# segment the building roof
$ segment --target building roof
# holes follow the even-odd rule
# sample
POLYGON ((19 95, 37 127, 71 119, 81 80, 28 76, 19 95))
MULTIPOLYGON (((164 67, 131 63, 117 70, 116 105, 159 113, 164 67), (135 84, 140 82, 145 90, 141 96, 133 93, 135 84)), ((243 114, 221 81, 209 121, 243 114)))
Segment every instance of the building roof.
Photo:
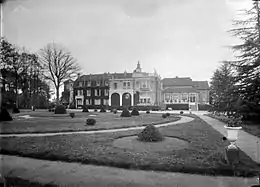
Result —
POLYGON ((128 78, 132 78, 132 73, 128 73, 127 72, 123 73, 114 73, 110 75, 115 79, 121 79, 128 78))
POLYGON ((194 87, 198 89, 208 90, 209 88, 209 86, 208 81, 193 81, 194 87))
POLYGON ((166 92, 175 93, 195 93, 199 91, 195 88, 190 87, 184 88, 186 87, 182 88, 167 88, 163 90, 163 93, 168 93, 166 92))
POLYGON ((165 78, 162 80, 163 84, 164 87, 171 86, 193 86, 192 79, 188 77, 183 77, 181 78, 177 77, 175 78, 165 78))

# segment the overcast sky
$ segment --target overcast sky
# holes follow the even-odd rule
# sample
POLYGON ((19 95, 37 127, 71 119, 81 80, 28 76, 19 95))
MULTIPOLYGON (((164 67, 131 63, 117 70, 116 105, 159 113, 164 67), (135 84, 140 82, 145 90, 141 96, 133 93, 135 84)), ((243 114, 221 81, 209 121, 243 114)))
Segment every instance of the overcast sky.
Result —
POLYGON ((24 46, 32 52, 36 52, 50 42, 56 42, 62 44, 68 48, 81 66, 84 73, 121 72, 125 71, 132 72, 139 60, 144 71, 153 72, 154 67, 163 78, 179 76, 179 77, 188 76, 195 80, 210 80, 214 70, 219 66, 219 61, 232 59, 232 52, 229 48, 225 47, 238 42, 235 38, 230 36, 226 31, 232 27, 232 21, 238 9, 251 5, 251 0, 72 0, 9 0, 4 6, 4 35, 10 42, 20 46, 24 46))

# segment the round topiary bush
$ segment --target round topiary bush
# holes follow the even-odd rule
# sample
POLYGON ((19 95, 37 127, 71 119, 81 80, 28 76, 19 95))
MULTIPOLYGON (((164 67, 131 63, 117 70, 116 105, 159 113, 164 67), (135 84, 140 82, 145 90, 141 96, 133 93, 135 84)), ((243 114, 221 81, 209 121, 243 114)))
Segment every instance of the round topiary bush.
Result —
POLYGON ((57 105, 54 112, 56 114, 66 114, 66 109, 64 105, 57 105))
POLYGON ((86 121, 86 125, 88 125, 92 126, 96 124, 96 120, 92 118, 88 118, 86 121))
POLYGON ((94 109, 94 112, 97 112, 97 109, 94 109))
POLYGON ((89 112, 87 106, 85 105, 83 105, 82 110, 83 108, 82 112, 89 112))
POLYGON ((128 109, 126 107, 122 112, 120 116, 123 117, 131 117, 131 115, 128 109))
POLYGON ((102 107, 100 111, 101 112, 106 112, 106 109, 102 107))
POLYGON ((163 115, 162 113, 162 118, 167 118, 167 114, 165 112, 163 115))
POLYGON ((181 116, 184 112, 182 111, 180 111, 181 116))
POLYGON ((148 125, 144 128, 142 132, 138 134, 138 140, 146 142, 156 142, 161 141, 165 138, 163 136, 159 131, 154 125, 150 124, 151 125, 148 125))
POLYGON ((20 113, 20 111, 17 107, 16 104, 13 108, 12 113, 20 113))
POLYGON ((75 113, 71 113, 69 114, 71 118, 74 118, 75 117, 75 113))
POLYGON ((139 116, 140 115, 138 109, 135 107, 134 107, 131 113, 132 116, 139 116))
POLYGON ((150 114, 150 111, 148 110, 147 109, 146 114, 150 114))
POLYGON ((117 113, 117 109, 113 109, 112 111, 115 115, 117 113))
POLYGON ((171 116, 170 115, 170 113, 166 113, 167 117, 171 116))
POLYGON ((1 109, 0 116, 0 121, 12 121, 13 119, 7 110, 8 109, 1 109))

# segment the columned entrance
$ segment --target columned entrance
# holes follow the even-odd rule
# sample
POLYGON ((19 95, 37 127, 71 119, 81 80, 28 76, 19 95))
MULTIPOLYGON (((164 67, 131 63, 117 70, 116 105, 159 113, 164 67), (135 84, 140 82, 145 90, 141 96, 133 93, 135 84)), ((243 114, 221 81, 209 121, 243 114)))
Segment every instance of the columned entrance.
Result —
POLYGON ((113 93, 111 96, 111 106, 116 108, 117 107, 121 106, 120 105, 120 95, 117 93, 113 93))
POLYGON ((124 93, 122 96, 122 105, 123 107, 127 107, 131 106, 131 99, 132 101, 131 94, 129 93, 124 93))

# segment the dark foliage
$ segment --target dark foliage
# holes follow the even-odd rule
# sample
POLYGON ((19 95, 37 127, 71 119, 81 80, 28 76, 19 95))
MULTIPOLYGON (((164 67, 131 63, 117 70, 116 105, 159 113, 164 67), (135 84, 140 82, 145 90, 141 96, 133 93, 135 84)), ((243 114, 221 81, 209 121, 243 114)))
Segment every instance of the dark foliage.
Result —
POLYGON ((85 105, 83 105, 82 110, 83 108, 82 112, 89 112, 87 106, 85 105))
POLYGON ((139 116, 140 115, 138 109, 135 107, 134 107, 131 113, 132 116, 139 116))
POLYGON ((66 114, 66 109, 64 105, 57 105, 54 112, 56 114, 66 114))
POLYGON ((150 114, 150 111, 148 110, 147 109, 146 114, 150 114))
POLYGON ((146 142, 155 142, 162 141, 164 139, 162 134, 159 131, 154 125, 147 125, 143 130, 142 132, 138 134, 138 140, 146 142))
POLYGON ((105 113, 106 111, 106 110, 103 106, 100 110, 101 113, 105 113))
POLYGON ((20 113, 20 111, 16 106, 16 104, 13 108, 12 113, 20 113))
POLYGON ((167 114, 165 112, 163 115, 162 113, 162 118, 167 118, 167 114))
POLYGON ((184 112, 182 111, 180 111, 181 116, 184 112))
POLYGON ((96 124, 96 120, 92 118, 88 118, 86 121, 86 125, 88 125, 92 126, 96 124))
POLYGON ((1 109, 0 116, 0 121, 12 121, 13 119, 9 113, 6 109, 1 109))
POLYGON ((120 116, 121 117, 131 117, 131 115, 128 109, 126 107, 122 112, 120 116))
POLYGON ((71 113, 69 114, 71 118, 74 118, 75 117, 75 113, 71 113))

